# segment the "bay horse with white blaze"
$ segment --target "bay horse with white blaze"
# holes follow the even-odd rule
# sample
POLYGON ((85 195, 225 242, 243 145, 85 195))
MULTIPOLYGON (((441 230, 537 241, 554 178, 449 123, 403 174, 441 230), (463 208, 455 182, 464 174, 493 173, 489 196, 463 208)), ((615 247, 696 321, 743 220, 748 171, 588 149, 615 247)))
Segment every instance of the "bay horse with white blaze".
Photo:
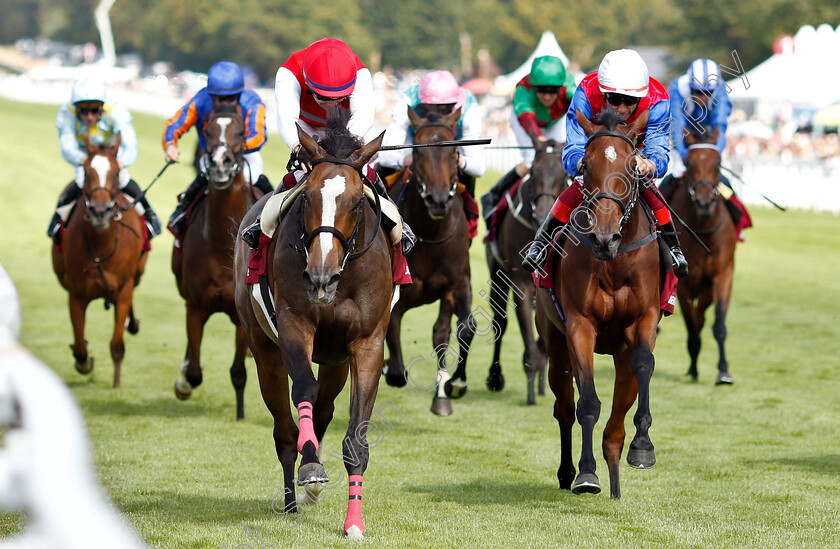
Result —
POLYGON ((697 363, 701 345, 700 334, 704 325, 706 309, 714 303, 715 322, 712 329, 719 348, 718 374, 715 381, 716 385, 734 383, 729 371, 725 353, 725 340, 727 332, 725 322, 732 290, 735 250, 737 239, 735 226, 719 191, 721 157, 716 145, 719 127, 710 135, 689 134, 684 138, 687 146, 685 183, 678 186, 671 201, 673 208, 687 223, 712 252, 708 254, 699 244, 685 234, 680 235, 681 245, 690 268, 689 275, 678 284, 678 297, 688 334, 687 347, 692 362, 687 373, 696 381, 698 376, 697 363))
MULTIPOLYGON (((369 459, 367 431, 378 388, 392 293, 392 272, 389 241, 380 226, 381 208, 372 208, 364 193, 363 167, 378 150, 384 133, 365 146, 345 127, 350 114, 336 107, 328 116, 326 135, 318 143, 298 127, 299 140, 313 166, 294 205, 282 218, 267 247, 265 286, 247 284, 249 247, 239 238, 235 249, 236 304, 256 365, 263 398, 274 419, 274 444, 283 469, 286 513, 297 512, 294 471, 298 451, 303 455, 296 482, 306 487, 307 498, 314 501, 329 478, 319 456, 325 432, 334 414, 334 400, 344 387, 349 373, 351 380, 350 419, 343 445, 344 461, 349 478, 349 499, 344 531, 348 537, 362 538, 364 530, 361 506, 362 478, 369 459), (272 303, 276 315, 263 329, 258 318, 265 302, 272 303), (298 411, 299 427, 295 423, 290 408, 289 378, 291 378, 291 400, 298 411), (252 290, 270 298, 255 306, 252 290), (318 380, 314 376, 311 362, 319 363, 318 380)), ((240 225, 240 232, 253 223, 268 200, 267 196, 250 209, 240 225)))
POLYGON ((547 359, 542 343, 535 340, 533 328, 532 303, 536 290, 531 274, 522 268, 520 252, 530 244, 538 228, 549 213, 554 202, 568 183, 568 177, 563 167, 561 155, 564 144, 550 140, 542 143, 533 136, 535 151, 535 157, 529 174, 522 180, 515 195, 509 203, 501 215, 493 240, 486 243, 486 254, 491 286, 489 301, 493 312, 493 322, 496 328, 493 357, 486 382, 489 391, 502 391, 505 382, 500 361, 502 338, 506 330, 508 321, 507 315, 508 297, 512 291, 513 299, 511 304, 515 311, 525 349, 522 360, 527 379, 527 404, 536 405, 535 382, 538 375, 538 386, 536 392, 541 396, 545 394, 545 368, 547 359))
MULTIPOLYGON (((439 315, 433 327, 433 343, 438 366, 431 412, 445 417, 452 413, 451 398, 458 398, 466 392, 466 360, 475 331, 470 312, 472 296, 470 278, 468 225, 461 198, 458 192, 458 152, 455 146, 417 148, 413 149, 413 161, 401 185, 395 185, 390 192, 405 219, 417 236, 416 246, 406 257, 412 276, 412 285, 401 289, 400 298, 392 310, 387 340, 390 356, 383 370, 387 384, 401 388, 409 381, 403 358, 400 337, 401 319, 407 310, 440 300, 439 315), (456 336, 459 346, 456 371, 450 376, 446 363, 453 314, 458 317, 456 336)), ((447 115, 430 112, 423 118, 409 107, 408 114, 414 133, 414 145, 454 140, 454 127, 461 116, 461 108, 447 115)))
POLYGON ((187 347, 179 378, 173 386, 178 399, 189 399, 193 389, 201 384, 203 375, 199 356, 204 327, 212 313, 224 312, 235 326, 235 352, 230 374, 236 395, 236 418, 244 418, 244 390, 246 382, 245 356, 246 352, 246 341, 236 310, 234 293, 233 250, 239 224, 244 215, 263 193, 246 182, 243 172, 245 130, 240 107, 236 105, 223 105, 216 109, 208 120, 204 129, 208 159, 208 185, 206 197, 195 205, 189 215, 181 246, 173 248, 172 267, 178 289, 186 304, 187 347))
POLYGON ((106 309, 114 305, 114 329, 110 344, 110 351, 114 366, 113 387, 119 387, 121 368, 125 352, 123 333, 125 329, 135 335, 139 329, 139 322, 134 316, 132 303, 134 290, 144 271, 147 255, 144 245, 144 225, 142 217, 132 206, 131 200, 119 191, 119 167, 116 157, 122 139, 118 136, 114 145, 106 148, 95 148, 86 135, 87 158, 84 162, 85 179, 81 198, 77 202, 69 219, 60 244, 52 247, 53 268, 59 281, 69 294, 69 306, 74 335, 73 352, 76 370, 85 375, 93 369, 94 359, 88 353, 84 332, 86 308, 93 299, 104 298, 106 309))
POLYGON ((593 448, 593 430, 601 412, 594 381, 593 353, 613 355, 615 379, 612 412, 603 433, 603 453, 608 465, 611 497, 620 498, 619 463, 625 436, 624 417, 638 395, 638 405, 634 420, 636 432, 627 456, 628 464, 639 469, 655 465, 655 452, 648 433, 651 422, 649 399, 650 378, 653 372, 656 329, 660 316, 660 257, 655 235, 639 201, 640 185, 632 168, 636 136, 646 128, 649 113, 645 110, 629 127, 615 111, 607 108, 593 124, 580 110, 577 119, 588 138, 582 164, 585 201, 572 217, 563 249, 564 256, 553 263, 554 286, 552 290, 540 288, 537 293, 537 328, 546 344, 549 360, 549 383, 556 396, 554 413, 561 430, 561 461, 557 474, 561 489, 570 489, 575 493, 600 493, 593 448), (571 435, 575 414, 582 429, 582 444, 577 478, 571 455, 571 435), (580 396, 575 408, 573 379, 577 385, 580 396))

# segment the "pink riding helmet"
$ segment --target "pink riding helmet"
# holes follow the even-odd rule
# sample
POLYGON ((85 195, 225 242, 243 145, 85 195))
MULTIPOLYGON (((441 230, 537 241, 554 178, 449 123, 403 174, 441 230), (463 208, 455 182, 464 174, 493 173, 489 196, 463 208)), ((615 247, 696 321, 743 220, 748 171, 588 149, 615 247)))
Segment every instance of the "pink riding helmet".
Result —
POLYGON ((421 82, 418 95, 421 103, 430 104, 447 104, 454 103, 453 112, 459 108, 463 109, 465 104, 465 94, 455 78, 449 71, 431 71, 424 76, 421 82))

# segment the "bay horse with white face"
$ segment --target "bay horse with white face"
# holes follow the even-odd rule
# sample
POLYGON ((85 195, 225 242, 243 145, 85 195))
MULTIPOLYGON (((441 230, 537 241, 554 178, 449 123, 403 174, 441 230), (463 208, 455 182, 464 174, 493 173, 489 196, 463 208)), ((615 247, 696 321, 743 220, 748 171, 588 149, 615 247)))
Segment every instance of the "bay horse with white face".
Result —
POLYGON ((653 352, 660 313, 659 249, 651 225, 639 201, 640 183, 631 167, 635 149, 634 138, 647 127, 648 111, 643 111, 634 123, 627 126, 615 111, 607 109, 593 123, 578 110, 577 119, 588 138, 583 162, 584 203, 573 214, 563 249, 564 257, 554 262, 554 288, 537 290, 537 328, 546 344, 549 360, 549 383, 556 396, 554 415, 561 429, 561 461, 558 473, 560 487, 578 493, 597 493, 601 491, 592 447, 594 426, 599 417, 601 404, 595 391, 593 353, 613 355, 615 378, 612 412, 603 433, 603 453, 608 465, 611 497, 620 498, 619 463, 625 436, 624 417, 638 396, 638 405, 634 420, 636 432, 627 456, 628 464, 639 469, 655 465, 655 452, 648 433, 651 422, 649 391, 654 365, 653 352), (577 478, 571 455, 571 431, 576 414, 582 429, 582 445, 577 478), (575 408, 573 379, 577 384, 580 397, 575 408))
POLYGON ((708 254, 697 242, 684 233, 680 235, 681 245, 690 268, 689 273, 678 285, 678 296, 688 334, 687 345, 691 360, 688 374, 696 381, 698 376, 697 363, 701 345, 701 333, 705 320, 705 312, 710 305, 714 304, 715 321, 713 327, 713 334, 719 347, 718 373, 714 384, 733 384, 733 379, 728 370, 728 364, 725 353, 725 340, 727 333, 725 322, 732 290, 735 248, 737 240, 735 227, 719 190, 721 158, 716 145, 719 128, 715 128, 714 133, 703 135, 690 134, 685 137, 687 147, 685 183, 677 188, 671 201, 673 208, 687 223, 712 252, 708 254))
MULTIPOLYGON (((361 538, 364 531, 361 506, 362 476, 368 464, 369 452, 366 436, 379 385, 392 290, 392 271, 389 242, 380 226, 382 208, 372 207, 364 193, 365 179, 362 169, 379 148, 383 135, 364 146, 345 126, 350 114, 336 107, 328 116, 326 135, 317 143, 298 127, 300 141, 312 168, 295 203, 282 219, 267 246, 265 286, 248 284, 248 247, 238 238, 235 251, 236 305, 256 363, 262 396, 273 417, 275 448, 283 469, 286 513, 297 512, 294 471, 297 454, 303 455, 296 482, 306 487, 307 497, 314 499, 329 480, 318 449, 335 410, 334 401, 350 375, 351 380, 350 419, 343 445, 343 457, 349 480, 349 499, 344 531, 348 537, 361 538), (267 322, 263 312, 264 302, 270 302, 277 316, 267 322), (289 398, 298 410, 299 426, 295 424, 289 398), (255 304, 253 293, 274 297, 255 304), (312 361, 319 364, 317 381, 313 373, 312 361), (265 329, 256 315, 262 315, 265 329)), ((264 197, 245 215, 239 230, 243 230, 253 223, 267 201, 264 197)))
POLYGON ((533 330, 532 303, 536 290, 531 274, 522 268, 520 252, 532 241, 538 228, 549 213, 554 202, 568 183, 568 176, 563 167, 561 155, 564 144, 553 141, 541 142, 533 134, 535 156, 529 175, 522 181, 515 196, 499 222, 495 242, 486 243, 486 254, 491 286, 489 302, 493 311, 493 322, 498 330, 495 336, 493 357, 486 383, 489 391, 502 391, 505 382, 500 361, 502 341, 508 322, 507 314, 508 296, 512 293, 512 303, 520 329, 525 349, 522 360, 527 379, 527 404, 536 405, 535 380, 539 377, 536 393, 542 396, 546 392, 544 386, 546 357, 542 344, 536 341, 533 330))
MULTIPOLYGON (((413 150, 413 161, 401 185, 395 185, 391 190, 391 195, 399 205, 402 216, 415 232, 417 242, 413 250, 406 257, 412 276, 412 285, 401 289, 400 298, 392 311, 387 340, 390 356, 383 371, 389 385, 402 387, 410 380, 404 363, 400 338, 401 320, 406 311, 419 306, 440 301, 439 315, 433 327, 433 344, 438 367, 431 412, 445 417, 452 413, 451 398, 458 398, 466 392, 466 360, 475 331, 470 309, 472 299, 470 278, 468 225, 461 197, 457 192, 457 150, 454 146, 417 148, 413 150), (459 348, 457 367, 452 375, 446 365, 453 313, 457 318, 456 336, 459 348)), ((454 127, 461 116, 461 108, 447 115, 430 112, 424 118, 409 107, 408 114, 414 133, 414 145, 454 140, 454 127)))
POLYGON ((126 328, 134 335, 139 329, 139 324, 132 311, 133 292, 144 271, 147 255, 144 249, 144 222, 132 206, 131 200, 119 191, 119 167, 116 157, 121 141, 119 135, 114 145, 106 148, 95 148, 86 135, 87 158, 84 163, 85 179, 81 198, 77 202, 65 229, 60 246, 54 246, 52 250, 53 268, 61 284, 69 292, 69 306, 74 335, 72 350, 77 371, 85 375, 93 369, 94 359, 88 353, 84 332, 86 308, 93 299, 104 298, 106 309, 114 305, 114 329, 110 345, 111 356, 114 364, 113 387, 119 387, 121 368, 125 352, 123 333, 126 328))
POLYGON ((263 193, 246 182, 243 172, 245 130, 240 107, 236 105, 223 105, 216 109, 208 120, 204 129, 208 159, 208 186, 206 198, 198 203, 191 212, 180 249, 173 248, 172 267, 178 289, 186 303, 187 349, 174 390, 179 399, 189 399, 193 389, 201 384, 203 376, 200 355, 204 326, 212 314, 223 311, 235 326, 235 350, 230 376, 236 395, 236 418, 244 418, 244 390, 246 382, 245 356, 247 343, 236 310, 234 293, 233 250, 239 223, 247 211, 263 193))

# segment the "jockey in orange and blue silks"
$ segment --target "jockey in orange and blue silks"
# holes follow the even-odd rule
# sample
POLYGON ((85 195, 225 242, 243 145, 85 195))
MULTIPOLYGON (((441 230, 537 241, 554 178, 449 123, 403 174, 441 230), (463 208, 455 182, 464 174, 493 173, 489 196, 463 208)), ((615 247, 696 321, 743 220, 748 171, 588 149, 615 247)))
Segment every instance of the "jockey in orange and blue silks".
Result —
POLYGON ((228 61, 214 63, 208 71, 208 85, 202 89, 168 121, 164 128, 162 140, 166 161, 179 162, 180 156, 177 146, 179 138, 193 126, 197 129, 201 154, 199 165, 199 174, 182 195, 169 221, 169 229, 177 236, 182 234, 188 208, 207 184, 207 160, 205 146, 204 128, 216 105, 235 103, 240 106, 245 128, 244 161, 243 173, 245 180, 266 193, 272 192, 273 188, 263 172, 263 160, 259 151, 267 140, 265 121, 266 108, 262 100, 256 92, 244 88, 244 75, 238 64, 228 61))
MULTIPOLYGON (((667 171, 670 145, 669 137, 670 109, 668 94, 663 85, 649 76, 647 65, 636 51, 624 49, 610 52, 604 57, 597 71, 586 76, 574 94, 567 116, 567 139, 562 156, 564 167, 569 174, 578 174, 588 138, 575 117, 580 110, 590 121, 609 105, 630 125, 644 111, 649 110, 647 127, 637 138, 637 154, 634 158, 635 168, 641 176, 652 179, 664 176, 667 171)), ((549 215, 539 230, 523 262, 525 268, 533 272, 544 263, 551 236, 561 227, 569 222, 572 212, 584 201, 582 176, 577 176, 574 181, 558 198, 549 215)), ((676 274, 680 279, 688 274, 688 265, 681 251, 669 210, 649 185, 643 185, 639 196, 649 205, 662 229, 662 236, 671 252, 676 274)))
MULTIPOLYGON (((401 94, 392 111, 392 120, 386 131, 382 146, 409 145, 413 144, 414 134, 408 115, 409 107, 422 116, 432 111, 442 115, 448 115, 461 108, 461 115, 454 130, 454 140, 472 140, 480 138, 483 130, 483 119, 476 96, 460 86, 451 72, 438 70, 427 73, 418 84, 412 85, 401 94)), ((459 181, 464 184, 470 196, 474 196, 475 180, 485 174, 486 164, 483 147, 479 146, 458 147, 458 159, 459 181)), ((384 176, 409 166, 413 159, 412 149, 406 149, 379 152, 379 173, 384 176)))
POLYGON ((138 144, 130 113, 124 106, 106 100, 106 87, 102 80, 83 78, 75 82, 72 89, 70 102, 61 106, 56 119, 56 126, 58 130, 62 157, 75 168, 75 179, 61 193, 56 210, 48 229, 48 234, 58 243, 60 223, 67 220, 70 205, 81 195, 85 177, 84 163, 87 158, 86 135, 93 146, 111 146, 120 138, 120 145, 116 158, 120 167, 119 186, 121 191, 135 199, 143 206, 145 219, 150 235, 154 236, 160 233, 160 222, 138 185, 131 177, 127 168, 136 161, 138 153, 138 144))

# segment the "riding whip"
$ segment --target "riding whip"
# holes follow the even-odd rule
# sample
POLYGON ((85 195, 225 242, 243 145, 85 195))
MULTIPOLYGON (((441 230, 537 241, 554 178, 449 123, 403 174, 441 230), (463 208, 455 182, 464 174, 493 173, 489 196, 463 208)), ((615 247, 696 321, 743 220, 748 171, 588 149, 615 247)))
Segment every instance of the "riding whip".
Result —
POLYGON ((422 144, 400 145, 386 146, 380 147, 379 151, 384 151, 408 149, 427 147, 439 147, 460 146, 485 145, 490 143, 492 139, 479 139, 475 140, 467 140, 445 141, 422 144))
POLYGON ((744 185, 754 191, 771 204, 783 212, 787 210, 775 202, 759 191, 754 187, 749 185, 737 174, 729 168, 721 165, 721 168, 727 171, 730 175, 734 177, 744 185))
POLYGON ((147 187, 139 194, 137 198, 135 198, 130 207, 134 207, 142 198, 144 198, 146 193, 151 187, 166 170, 170 165, 174 163, 174 161, 168 160, 164 166, 147 187))

